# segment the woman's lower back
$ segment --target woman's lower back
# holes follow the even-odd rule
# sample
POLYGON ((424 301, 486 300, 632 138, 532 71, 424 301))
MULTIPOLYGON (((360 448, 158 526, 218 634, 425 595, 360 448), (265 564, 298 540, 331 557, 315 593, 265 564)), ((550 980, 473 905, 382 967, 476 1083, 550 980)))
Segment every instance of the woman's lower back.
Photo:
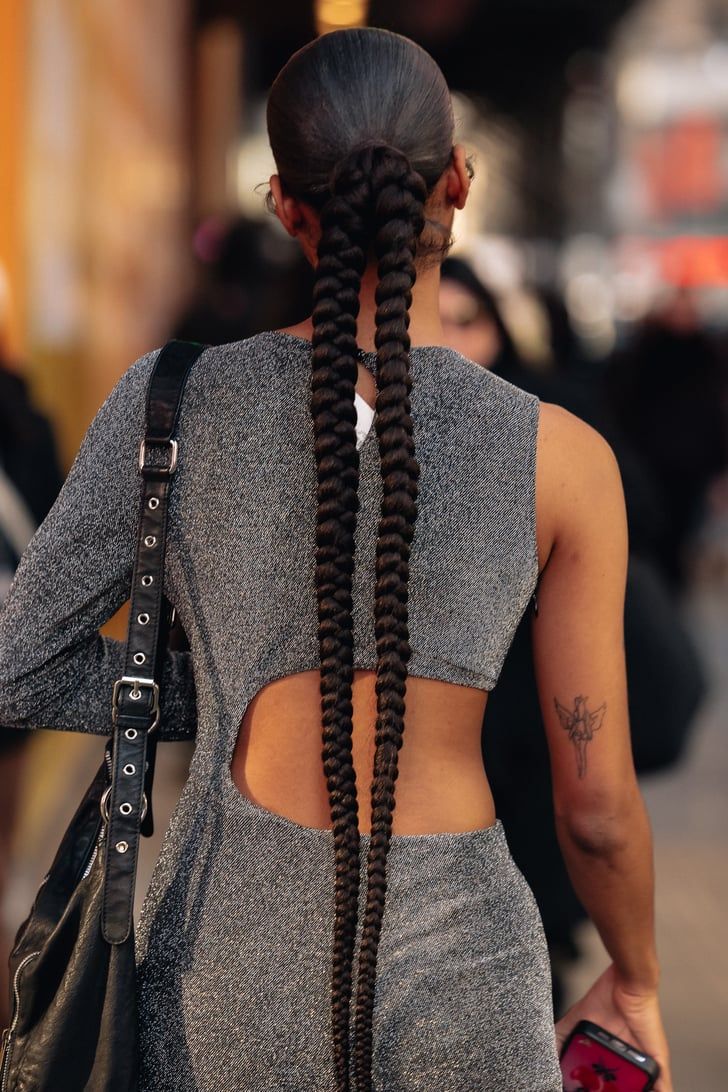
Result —
MULTIPOLYGON (((207 844, 193 869, 167 862, 167 886, 153 885, 143 917, 143 957, 138 971, 143 1070, 140 1092, 326 1092, 335 1088, 330 1037, 330 987, 333 908, 331 831, 302 826, 257 806, 240 793, 228 775, 213 793, 209 785, 197 787, 193 775, 179 809, 174 840, 184 851, 183 820, 196 827, 204 818, 207 844)), ((511 859, 500 824, 470 832, 395 836, 390 849, 386 908, 379 951, 374 1024, 373 1076, 375 1092, 560 1092, 555 1046, 548 960, 540 919, 531 892, 511 859)), ((367 835, 361 841, 361 880, 365 880, 367 835)))
MULTIPOLYGON (((481 730, 487 695, 483 690, 411 676, 407 682, 405 729, 399 763, 393 830, 397 834, 424 834, 468 831, 491 826, 495 820, 495 809, 481 758, 481 730)), ((247 708, 231 764, 232 779, 242 793, 260 805, 307 827, 331 827, 329 800, 321 760, 321 704, 319 672, 307 671, 284 677, 262 688, 247 708)), ((371 815, 370 800, 376 717, 375 672, 359 670, 354 672, 352 750, 357 783, 360 831, 369 832, 371 815)))

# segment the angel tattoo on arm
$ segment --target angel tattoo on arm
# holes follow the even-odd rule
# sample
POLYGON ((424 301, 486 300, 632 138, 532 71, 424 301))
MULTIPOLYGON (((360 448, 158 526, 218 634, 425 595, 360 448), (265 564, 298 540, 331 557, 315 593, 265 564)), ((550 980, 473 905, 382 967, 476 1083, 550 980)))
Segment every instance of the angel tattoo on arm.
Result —
POLYGON ((590 712, 587 706, 587 698, 583 696, 577 696, 574 701, 574 709, 570 711, 555 698, 554 704, 563 728, 568 732, 569 738, 574 745, 576 750, 578 778, 582 778, 586 775, 587 761, 586 745, 592 740, 594 734, 602 725, 606 709, 606 701, 593 712, 590 712))

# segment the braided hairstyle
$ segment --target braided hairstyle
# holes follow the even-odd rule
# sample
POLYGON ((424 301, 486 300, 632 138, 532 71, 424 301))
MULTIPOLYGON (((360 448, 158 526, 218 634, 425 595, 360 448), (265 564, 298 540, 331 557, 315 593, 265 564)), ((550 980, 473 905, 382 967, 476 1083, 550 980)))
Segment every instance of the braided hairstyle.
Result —
POLYGON ((409 647, 407 602, 410 548, 416 519, 418 473, 410 411, 409 316, 416 258, 444 247, 426 239, 426 197, 451 161, 453 121, 449 91, 439 68, 426 52, 406 38, 382 30, 358 29, 328 33, 295 54, 276 78, 268 102, 268 132, 283 188, 319 211, 321 230, 315 271, 311 395, 317 477, 316 580, 319 628, 323 761, 332 818, 334 849, 334 918, 331 994, 334 1064, 338 1092, 350 1092, 350 1033, 353 967, 359 908, 359 838, 357 793, 352 754, 353 621, 352 594, 359 458, 356 446, 354 394, 357 377, 357 318, 362 274, 370 262, 377 263, 376 316, 377 382, 376 427, 382 472, 382 505, 376 548, 375 629, 377 713, 371 803, 371 830, 356 992, 353 1061, 357 1092, 370 1092, 377 953, 384 911, 399 748, 402 744, 409 647))

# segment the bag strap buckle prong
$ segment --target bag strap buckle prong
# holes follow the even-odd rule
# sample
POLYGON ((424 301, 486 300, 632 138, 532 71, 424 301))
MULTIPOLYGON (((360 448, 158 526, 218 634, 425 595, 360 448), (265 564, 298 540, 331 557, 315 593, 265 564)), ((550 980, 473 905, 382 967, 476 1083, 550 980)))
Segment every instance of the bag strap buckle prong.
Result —
POLYGON ((120 713, 119 703, 122 687, 127 686, 131 687, 129 695, 131 700, 136 701, 140 699, 144 690, 151 692, 152 701, 148 711, 153 720, 146 731, 151 732, 158 726, 160 718, 160 688, 158 683, 152 679, 127 676, 123 676, 114 683, 112 699, 112 719, 115 724, 120 713))

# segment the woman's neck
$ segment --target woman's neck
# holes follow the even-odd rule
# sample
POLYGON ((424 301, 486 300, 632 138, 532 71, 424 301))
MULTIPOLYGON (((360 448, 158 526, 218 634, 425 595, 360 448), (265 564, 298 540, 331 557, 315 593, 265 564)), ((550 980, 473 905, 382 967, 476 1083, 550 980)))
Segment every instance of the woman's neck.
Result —
MULTIPOLYGON (((444 336, 440 320, 438 299, 440 282, 440 264, 419 271, 414 289, 413 287, 409 332, 412 345, 444 345, 444 336)), ((378 281, 376 267, 371 264, 363 275, 360 296, 360 309, 357 321, 357 339, 359 347, 364 350, 375 350, 376 312, 375 293, 378 281)), ((313 321, 309 318, 298 324, 287 328, 287 332, 311 341, 313 330, 313 321)))

